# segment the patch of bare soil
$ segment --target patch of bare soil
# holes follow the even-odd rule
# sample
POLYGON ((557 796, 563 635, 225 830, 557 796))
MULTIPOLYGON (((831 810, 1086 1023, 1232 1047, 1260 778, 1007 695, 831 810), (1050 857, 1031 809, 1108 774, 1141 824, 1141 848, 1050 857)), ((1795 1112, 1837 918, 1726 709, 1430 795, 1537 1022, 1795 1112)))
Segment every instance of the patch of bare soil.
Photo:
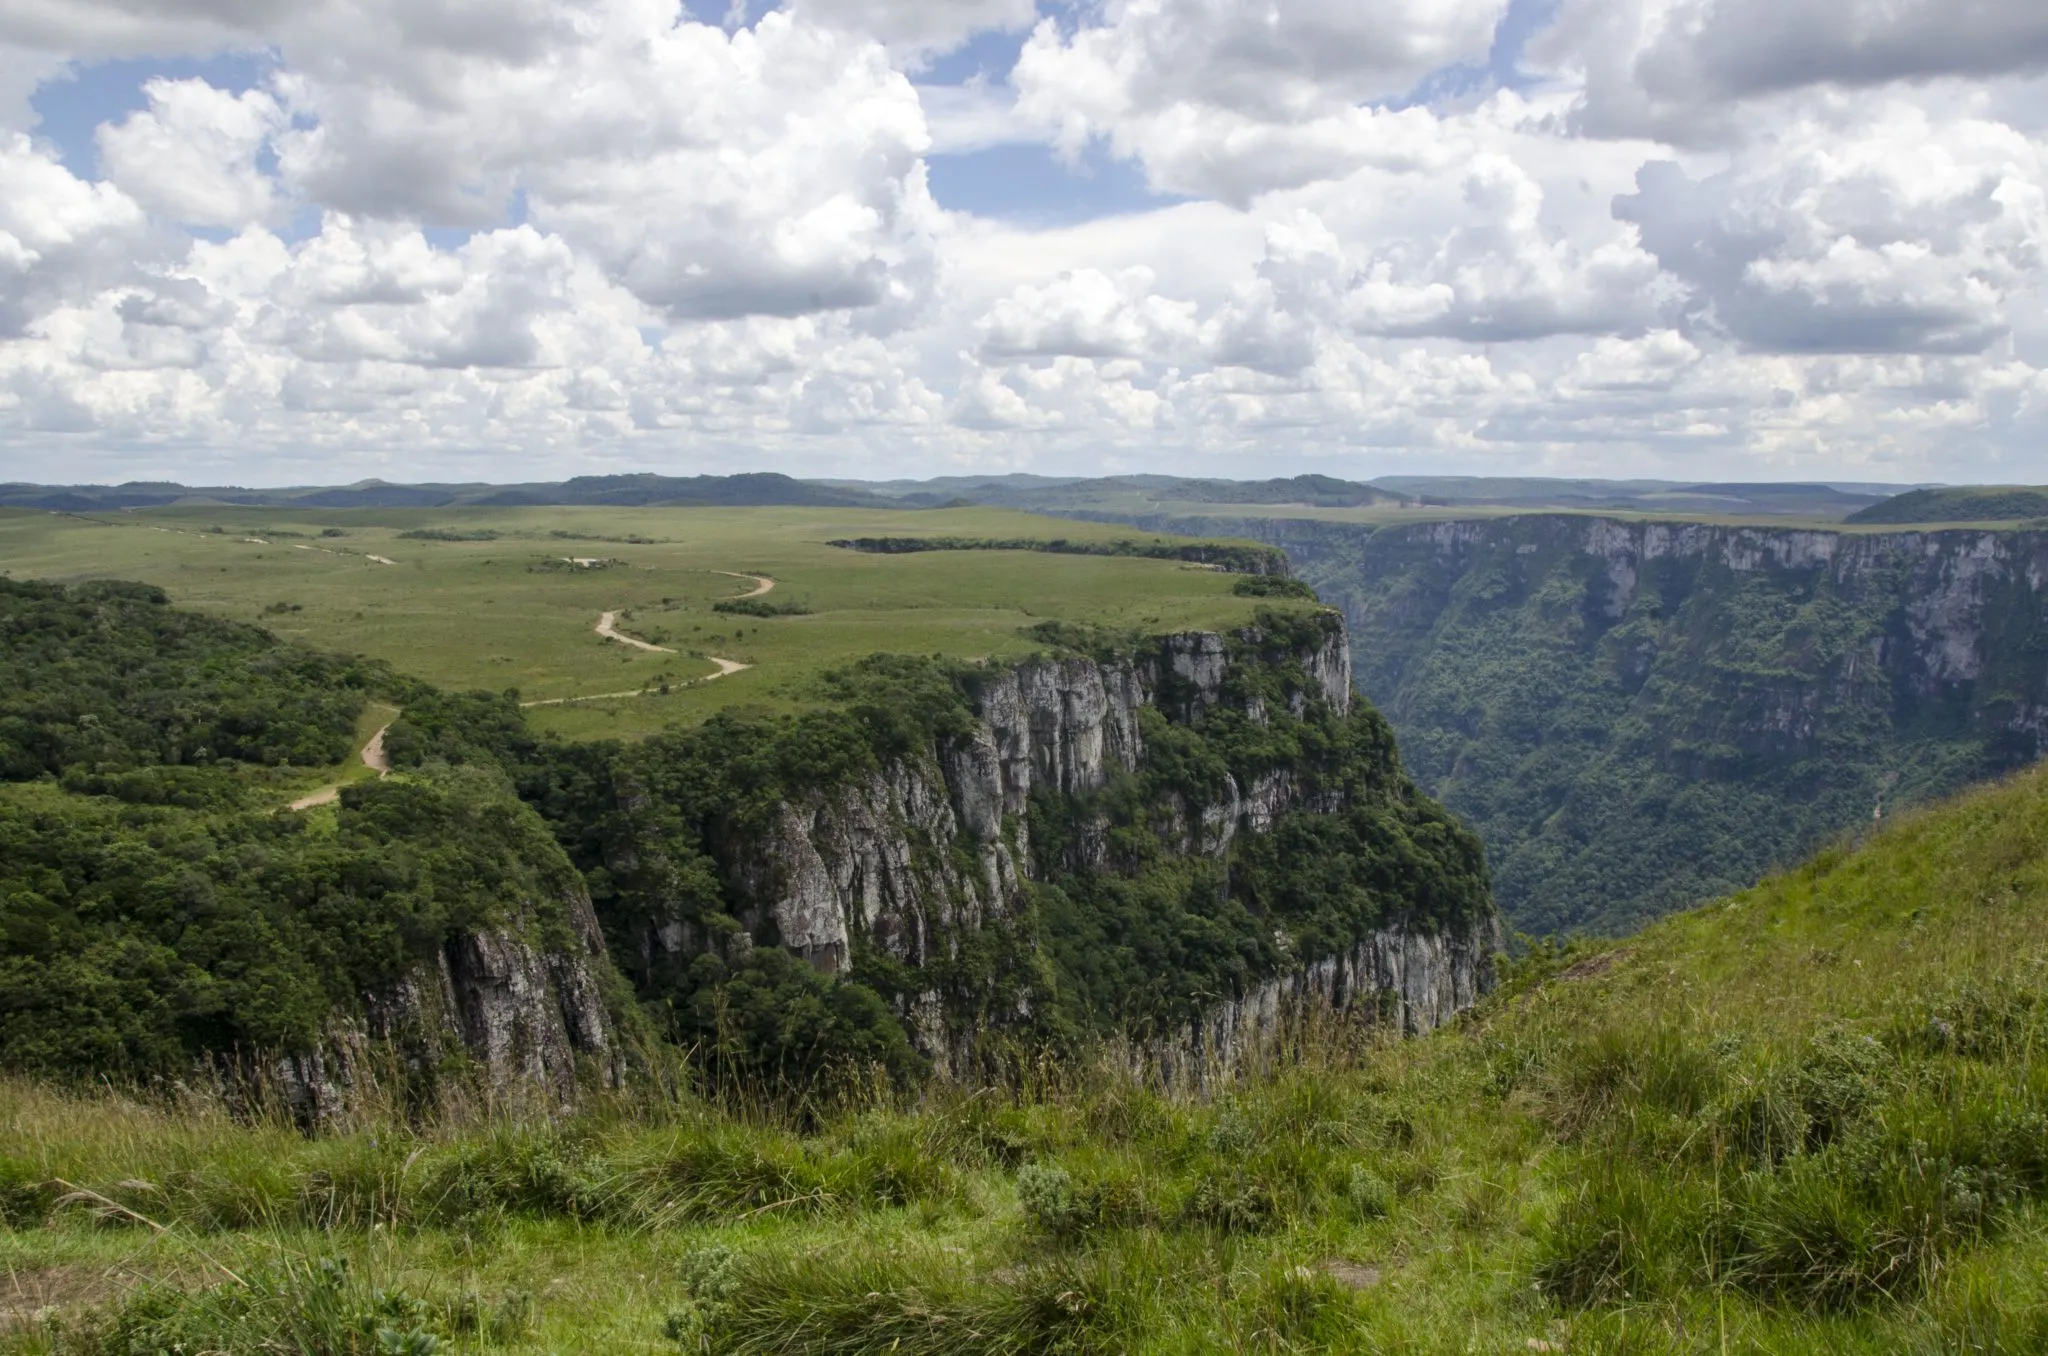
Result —
POLYGON ((155 1278, 125 1265, 66 1264, 28 1269, 9 1268, 0 1278, 0 1333, 36 1324, 58 1316, 110 1303, 132 1287, 155 1278))
POLYGON ((602 613, 594 629, 600 637, 648 652, 665 653, 676 653, 672 649, 645 641, 620 632, 616 629, 617 611, 607 611, 602 613))
POLYGON ((1558 974, 1555 978, 1560 981, 1571 981, 1589 978, 1606 972, 1631 953, 1631 948, 1621 947, 1584 958, 1576 962, 1558 974))
MULTIPOLYGON (((365 765, 378 773, 380 779, 391 774, 391 765, 384 746, 385 735, 390 727, 388 723, 377 730, 361 751, 360 758, 365 765)), ((339 796, 340 785, 329 785, 290 803, 288 808, 293 811, 299 811, 335 802, 339 796)))
POLYGON ((1375 1265, 1359 1263, 1345 1259, 1328 1259, 1322 1263, 1319 1269, 1333 1280, 1349 1289, 1361 1291, 1377 1287, 1384 1277, 1381 1268, 1375 1265))

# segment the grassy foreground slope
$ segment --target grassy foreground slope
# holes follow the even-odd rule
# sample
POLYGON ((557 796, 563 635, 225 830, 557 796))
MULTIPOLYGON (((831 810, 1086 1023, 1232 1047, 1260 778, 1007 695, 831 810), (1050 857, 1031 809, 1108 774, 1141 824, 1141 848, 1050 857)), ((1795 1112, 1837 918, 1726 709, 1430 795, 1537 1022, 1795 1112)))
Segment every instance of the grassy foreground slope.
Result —
POLYGON ((16 578, 141 580, 166 590, 177 604, 264 626, 291 641, 386 661, 400 672, 451 689, 517 690, 528 702, 642 691, 649 695, 534 708, 535 725, 578 739, 638 735, 734 705, 784 712, 815 704, 818 675, 873 652, 1013 659, 1035 648, 1023 630, 1048 619, 1154 633, 1246 624, 1261 601, 1233 595, 1234 578, 1172 560, 986 551, 871 556, 826 545, 831 538, 929 536, 1110 542, 1149 534, 986 509, 908 512, 804 508, 503 508, 330 510, 212 507, 87 514, 0 510, 0 564, 16 578), (748 575, 772 577, 774 616, 714 611, 758 586, 748 575), (600 638, 594 624, 610 610, 621 632, 669 651, 643 649, 600 638), (710 684, 714 656, 750 666, 710 684))
POLYGON ((1207 1098, 1167 1099, 1106 1058, 1096 1069, 1047 1070, 1018 1088, 813 1110, 796 1129, 765 1111, 684 1087, 594 1109, 570 1123, 403 1125, 374 1111, 319 1138, 235 1122, 198 1094, 155 1104, 0 1083, 0 1264, 15 1328, 0 1349, 37 1352, 234 1351, 1226 1352, 2040 1352, 2048 1343, 2048 772, 2039 769, 1925 812, 1605 951, 1536 955, 1460 1026, 1407 1044, 1331 1029, 1304 1032, 1292 1059, 1215 1082, 1207 1098))

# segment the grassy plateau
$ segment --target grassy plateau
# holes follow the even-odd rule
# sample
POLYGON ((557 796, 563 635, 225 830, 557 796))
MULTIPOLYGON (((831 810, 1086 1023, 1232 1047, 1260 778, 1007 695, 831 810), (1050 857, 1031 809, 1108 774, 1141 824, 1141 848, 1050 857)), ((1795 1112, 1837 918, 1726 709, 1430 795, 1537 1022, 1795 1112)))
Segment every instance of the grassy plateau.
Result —
POLYGON ((831 538, 933 536, 1110 542, 1153 535, 986 508, 911 512, 797 508, 573 508, 301 510, 206 507, 79 515, 0 509, 0 568, 18 579, 134 578, 164 588, 179 605, 244 620, 321 649, 366 655, 449 689, 519 690, 538 726, 571 738, 634 736, 733 705, 785 712, 809 705, 817 674, 874 652, 1003 659, 1035 648, 1021 630, 1047 618, 1156 633, 1248 622, 1259 601, 1232 595, 1232 578, 1180 561, 993 550, 871 556, 826 545, 831 538), (756 615, 712 610, 757 589, 756 577, 774 581, 756 615), (594 630, 602 613, 614 612, 616 630, 661 651, 604 639, 594 630), (746 666, 713 682, 715 657, 746 666))
POLYGON ((1408 1043, 1345 1027, 1307 1027, 1281 1056, 1169 1097, 1111 1051, 1093 1065, 1021 1070, 1007 1087, 860 1097, 795 1115, 685 1081, 590 1103, 571 1120, 490 1118, 455 1107, 410 1124, 365 1098, 350 1121, 309 1136, 181 1086, 150 1096, 0 1082, 0 1350, 37 1353, 328 1352, 2041 1352, 2048 1340, 2048 775, 2040 768, 1922 812, 1607 949, 1537 950, 1456 1026, 1408 1043))

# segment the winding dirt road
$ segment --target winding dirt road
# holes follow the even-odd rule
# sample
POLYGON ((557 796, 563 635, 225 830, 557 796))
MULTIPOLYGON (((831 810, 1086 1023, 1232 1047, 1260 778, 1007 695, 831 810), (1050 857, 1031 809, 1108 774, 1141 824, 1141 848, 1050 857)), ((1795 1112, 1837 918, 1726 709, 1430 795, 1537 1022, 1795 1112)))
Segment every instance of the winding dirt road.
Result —
MULTIPOLYGON (((392 722, 388 722, 377 730, 359 753, 362 763, 367 767, 377 772, 379 779, 390 775, 391 767, 384 745, 385 735, 392 722)), ((336 802, 341 788, 339 784, 331 784, 290 803, 288 808, 294 812, 336 802)))
POLYGON ((756 587, 745 594, 737 595, 738 598, 751 598, 765 595, 774 589, 775 581, 772 577, 727 571, 712 571, 729 577, 754 580, 756 587))
MULTIPOLYGON (((669 647, 654 644, 626 634, 617 629, 618 611, 602 612, 593 629, 599 636, 646 652, 672 654, 678 652, 669 647)), ((588 701, 637 697, 660 693, 660 688, 642 688, 635 690, 526 701, 520 703, 522 708, 544 707, 588 701)), ((694 685, 713 681, 745 670, 753 666, 736 660, 707 655, 703 657, 716 666, 716 672, 680 685, 694 685)), ((752 580, 757 587, 739 597, 757 597, 772 591, 776 583, 771 577, 726 571, 714 571, 731 577, 752 580)))
POLYGON ((606 639, 618 642, 644 651, 660 653, 676 653, 671 648, 653 644, 619 632, 616 628, 617 611, 607 611, 602 613, 594 628, 597 634, 606 639))
MULTIPOLYGON (((544 707, 589 701, 661 695, 659 688, 643 688, 635 690, 526 701, 519 703, 522 708, 544 707)), ((738 661, 714 656, 702 656, 717 667, 717 671, 704 677, 671 685, 671 692, 675 687, 700 685, 753 667, 738 661)))

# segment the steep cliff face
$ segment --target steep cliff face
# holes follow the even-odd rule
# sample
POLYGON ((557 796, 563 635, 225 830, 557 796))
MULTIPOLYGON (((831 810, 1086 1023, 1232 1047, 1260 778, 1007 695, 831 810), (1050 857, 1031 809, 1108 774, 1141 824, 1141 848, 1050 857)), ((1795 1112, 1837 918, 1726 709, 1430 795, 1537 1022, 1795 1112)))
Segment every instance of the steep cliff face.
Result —
MULTIPOLYGON (((321 1042, 275 1061, 271 1074, 286 1102, 303 1122, 318 1123, 343 1110, 367 1080, 398 1073, 412 1096, 432 1098, 454 1077, 463 1095, 502 1105, 536 1102, 557 1107, 574 1101, 583 1076, 616 1083, 624 1071, 604 983, 612 965, 585 883, 534 813, 486 777, 459 778, 443 774, 438 785, 413 785, 413 810, 428 806, 417 841, 396 844, 395 851, 433 850, 439 840, 463 835, 464 820, 478 829, 476 849, 490 864, 490 873, 463 871, 479 889, 473 903, 435 941, 417 950, 396 980, 365 988, 355 1004, 334 1013, 321 1042)), ((350 793, 342 808, 342 830, 378 810, 350 793)), ((437 892, 430 884, 418 892, 423 901, 437 892)))
MULTIPOLYGON (((1215 907, 1232 894, 1239 856, 1293 816, 1346 822, 1346 814, 1408 816, 1414 797, 1373 714, 1362 750, 1290 755, 1311 730, 1339 740, 1354 727, 1350 651, 1340 618, 1329 612, 1303 624, 1159 637, 1121 652, 1059 655, 965 676, 965 723, 846 779, 784 797, 756 830, 707 831, 704 840, 744 939, 791 949, 824 975, 893 976, 887 987, 918 1029, 922 1049, 943 1067, 973 1045, 976 1024, 1026 1021, 1056 997, 1033 969, 1051 923, 1036 914, 1042 890, 1054 887, 1067 907, 1099 881, 1156 879, 1184 858, 1208 874, 1175 886, 1215 907), (1003 937, 1004 958, 963 979, 964 955, 1003 937), (1234 758, 1201 742, 1221 730, 1250 752, 1234 758), (1163 763, 1200 768, 1176 781, 1157 772, 1163 763)), ((1218 976, 1229 998, 1189 1000, 1235 1031, 1234 1009, 1275 1010, 1288 995, 1349 1007, 1369 997, 1412 1030, 1428 1029, 1469 1003, 1488 985, 1497 928, 1489 906, 1467 908, 1455 918, 1406 897, 1396 882, 1368 900, 1360 886, 1352 912, 1381 925, 1340 944, 1316 931, 1323 953, 1298 956, 1275 938, 1289 920, 1258 921, 1233 902, 1235 923, 1271 955, 1227 956, 1218 976)), ((637 928, 642 976, 685 972, 694 953, 730 947, 672 903, 637 928)), ((612 849, 613 874, 630 878, 661 852, 645 827, 612 849)), ((626 810, 645 826, 657 816, 656 774, 627 784, 626 810)), ((664 899, 682 900, 672 848, 660 869, 664 899)), ((1188 906, 1178 896, 1140 908, 1175 917, 1188 906)), ((1483 873, 1473 852, 1467 867, 1483 899, 1483 873)))
POLYGON ((1261 983, 1246 994, 1216 1004, 1208 1013, 1162 1040, 1151 1041, 1144 1052, 1171 1076, 1198 1083, 1211 1071, 1226 1070, 1282 1039, 1290 1023, 1311 1009, 1375 1014, 1409 1035, 1425 1033, 1445 1024, 1481 999, 1496 984, 1495 960, 1506 942, 1497 917, 1432 932, 1409 928, 1379 930, 1340 954, 1324 957, 1261 983))
POLYGON ((1525 929, 1617 929, 1742 885, 1874 816, 2038 758, 2048 749, 2048 532, 1971 530, 1852 532, 1532 515, 1393 526, 1232 519, 1182 527, 1240 532, 1284 547, 1304 578, 1349 618, 1361 690, 1389 714, 1416 779, 1482 832, 1504 911, 1525 929))
MULTIPOLYGON (((974 729, 920 759, 899 761, 856 783, 785 805, 765 842, 735 845, 733 875, 756 909, 745 921, 772 924, 777 939, 829 974, 847 967, 854 938, 865 938, 887 955, 921 966, 932 959, 932 937, 1014 913, 1031 873, 1029 809, 1034 791, 1070 797, 1100 792, 1114 774, 1137 772, 1146 757, 1138 712, 1164 703, 1187 722, 1222 704, 1230 656, 1224 636, 1198 632, 1161 637, 1143 658, 1035 660, 996 674, 976 693, 974 729)), ((1219 796, 1204 805, 1171 805, 1186 850, 1219 854, 1241 829, 1261 833, 1300 801, 1284 769, 1243 788, 1227 773, 1219 796)), ((1295 654, 1317 698, 1338 711, 1350 710, 1349 652, 1340 626, 1295 654)), ((1075 872, 1107 870, 1107 849, 1099 832, 1084 833, 1064 865, 1075 872)))

